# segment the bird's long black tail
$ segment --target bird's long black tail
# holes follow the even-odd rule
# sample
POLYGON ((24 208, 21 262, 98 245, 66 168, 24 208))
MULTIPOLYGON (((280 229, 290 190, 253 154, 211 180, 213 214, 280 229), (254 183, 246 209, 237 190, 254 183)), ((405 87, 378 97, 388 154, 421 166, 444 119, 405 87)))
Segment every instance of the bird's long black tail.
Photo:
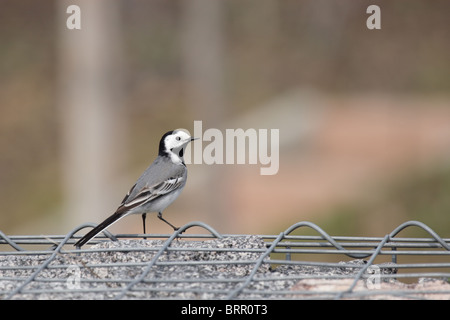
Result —
POLYGON ((74 244, 77 248, 79 248, 85 244, 102 231, 106 228, 114 223, 126 215, 125 212, 117 212, 112 215, 106 219, 81 238, 81 239, 74 244))

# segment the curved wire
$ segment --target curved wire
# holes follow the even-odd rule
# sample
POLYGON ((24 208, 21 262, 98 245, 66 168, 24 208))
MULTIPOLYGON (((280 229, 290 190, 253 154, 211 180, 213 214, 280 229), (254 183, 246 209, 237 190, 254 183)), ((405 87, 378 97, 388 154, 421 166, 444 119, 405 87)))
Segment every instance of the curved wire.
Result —
MULTIPOLYGON (((280 243, 287 236, 295 230, 302 227, 307 227, 311 228, 320 234, 323 239, 327 241, 337 249, 347 251, 344 247, 337 242, 327 233, 316 224, 306 221, 301 221, 290 226, 285 231, 280 233, 267 249, 261 255, 255 262, 252 270, 249 275, 237 288, 230 292, 227 298, 232 299, 239 295, 253 280, 259 268, 280 243)), ((358 280, 362 279, 365 272, 373 263, 375 259, 381 252, 382 248, 402 231, 406 228, 413 226, 421 228, 427 232, 446 250, 450 252, 450 245, 433 230, 424 223, 417 221, 408 221, 398 226, 390 233, 385 236, 376 247, 374 252, 369 254, 355 254, 343 252, 343 254, 355 258, 362 258, 371 257, 368 262, 358 273, 354 278, 352 285, 345 291, 341 292, 336 298, 341 298, 347 294, 351 294, 358 280)), ((152 268, 157 262, 159 258, 170 245, 175 238, 179 237, 181 233, 192 227, 200 227, 208 231, 216 238, 223 238, 223 236, 210 226, 200 221, 195 221, 187 224, 178 229, 167 239, 139 277, 135 279, 122 289, 115 299, 121 299, 130 291, 134 285, 144 280, 152 268)), ((39 273, 49 265, 61 251, 64 245, 68 244, 69 240, 79 231, 87 227, 95 227, 97 224, 87 223, 77 227, 70 231, 58 245, 46 261, 39 266, 35 271, 16 288, 7 295, 6 299, 10 299, 15 295, 21 292, 23 288, 35 279, 39 273)), ((22 247, 18 246, 13 240, 0 231, 0 239, 3 239, 16 250, 21 251, 26 251, 22 247)), ((103 233, 113 241, 117 241, 116 237, 108 231, 104 229, 103 233)))
POLYGON ((397 234, 403 230, 408 227, 415 226, 421 228, 430 234, 436 241, 440 243, 443 248, 449 251, 450 248, 446 242, 433 230, 422 222, 412 220, 403 223, 393 230, 391 233, 386 235, 377 247, 375 251, 369 260, 365 265, 358 273, 355 277, 353 282, 349 288, 345 291, 340 292, 335 298, 338 299, 342 298, 345 295, 351 293, 356 286, 358 281, 360 280, 367 269, 371 266, 385 244, 393 239, 397 234))
MULTIPOLYGON (((285 235, 288 235, 295 230, 302 227, 308 227, 313 229, 319 233, 323 238, 325 240, 326 240, 333 245, 336 249, 341 250, 347 250, 337 242, 327 233, 325 231, 315 224, 311 222, 306 221, 302 221, 290 226, 285 232, 285 235)), ((371 255, 372 254, 366 254, 344 253, 348 256, 354 258, 365 258, 371 255)))
POLYGON ((212 234, 218 238, 222 238, 222 235, 218 233, 218 232, 208 225, 202 222, 195 221, 185 225, 181 227, 172 234, 164 243, 160 250, 159 250, 148 264, 146 268, 141 275, 127 285, 115 298, 115 300, 122 299, 132 287, 136 284, 140 282, 145 278, 152 268, 156 263, 159 258, 170 245, 174 239, 178 237, 182 233, 188 229, 196 226, 201 227, 207 230, 212 234))
MULTIPOLYGON (((283 232, 280 233, 277 238, 273 241, 271 245, 258 259, 255 263, 255 265, 251 272, 245 281, 237 288, 230 293, 227 297, 227 299, 232 299, 238 295, 244 288, 248 286, 253 279, 254 276, 266 257, 270 255, 274 250, 279 243, 281 241, 288 235, 295 230, 301 227, 309 227, 313 229, 319 233, 324 239, 328 241, 339 250, 346 250, 322 229, 315 224, 307 221, 302 221, 292 225, 283 232)), ((356 258, 362 258, 372 255, 370 254, 354 254, 346 253, 346 255, 356 258)))
POLYGON ((450 251, 450 246, 433 230, 428 226, 422 222, 418 221, 411 220, 401 224, 389 234, 391 238, 395 237, 398 233, 408 227, 413 226, 419 227, 426 231, 427 232, 444 248, 448 251, 450 251))
MULTIPOLYGON (((102 233, 107 237, 113 241, 118 241, 118 239, 110 232, 106 229, 105 229, 100 232, 101 233, 102 233)), ((90 227, 94 228, 99 224, 91 223, 85 223, 81 225, 80 225, 77 230, 78 231, 82 229, 90 227)))
POLYGON ((255 263, 255 265, 251 272, 243 284, 234 290, 228 295, 226 299, 232 299, 238 295, 244 288, 248 286, 253 279, 254 276, 266 257, 271 253, 272 253, 275 248, 278 244, 285 236, 285 232, 281 232, 278 236, 273 242, 271 246, 261 255, 255 263))
POLYGON ((11 299, 14 295, 18 293, 27 285, 34 280, 39 273, 48 266, 51 262, 60 252, 62 248, 68 241, 73 235, 81 229, 85 227, 85 225, 82 225, 75 228, 67 234, 63 240, 62 240, 48 259, 36 269, 36 271, 32 274, 19 286, 10 292, 8 296, 4 299, 8 300, 11 299))
MULTIPOLYGON (((448 245, 430 228, 421 222, 415 221, 408 221, 399 226, 383 238, 375 249, 374 253, 366 254, 358 254, 344 253, 348 256, 355 258, 362 258, 371 257, 365 265, 356 275, 353 282, 347 290, 339 293, 336 297, 336 299, 340 299, 344 295, 352 292, 358 281, 366 271, 373 263, 375 259, 380 253, 385 244, 390 241, 398 232, 409 226, 419 226, 428 232, 437 241, 445 248, 448 250, 448 245)), ((233 299, 246 287, 250 284, 258 269, 268 255, 273 252, 273 251, 280 241, 295 230, 301 227, 310 227, 319 233, 322 237, 333 245, 337 250, 345 250, 345 248, 335 241, 331 236, 318 226, 316 224, 306 221, 302 221, 292 225, 283 232, 281 232, 272 244, 256 262, 254 268, 244 282, 227 296, 227 299, 233 299)))
POLYGON ((387 234, 379 244, 369 260, 364 266, 356 275, 353 279, 353 283, 350 286, 346 291, 342 291, 334 298, 336 299, 340 299, 344 295, 352 292, 355 287, 356 287, 357 283, 361 278, 368 268, 371 267, 375 259, 379 254, 386 243, 390 240, 390 236, 388 235, 387 234))

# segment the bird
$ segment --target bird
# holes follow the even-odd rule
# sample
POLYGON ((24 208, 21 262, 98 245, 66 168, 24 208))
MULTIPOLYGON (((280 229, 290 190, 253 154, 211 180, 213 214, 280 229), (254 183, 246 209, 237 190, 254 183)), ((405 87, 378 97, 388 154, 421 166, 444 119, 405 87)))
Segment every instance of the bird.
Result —
POLYGON ((114 213, 99 224, 75 243, 74 246, 80 248, 103 230, 122 218, 132 214, 141 214, 142 218, 144 235, 146 233, 145 226, 145 222, 147 213, 154 212, 158 212, 158 218, 172 227, 175 231, 179 229, 163 218, 162 214, 163 210, 176 200, 185 186, 187 178, 187 168, 183 158, 184 154, 185 148, 190 142, 197 139, 192 137, 182 129, 165 132, 160 141, 158 155, 151 165, 146 169, 127 193, 114 213))

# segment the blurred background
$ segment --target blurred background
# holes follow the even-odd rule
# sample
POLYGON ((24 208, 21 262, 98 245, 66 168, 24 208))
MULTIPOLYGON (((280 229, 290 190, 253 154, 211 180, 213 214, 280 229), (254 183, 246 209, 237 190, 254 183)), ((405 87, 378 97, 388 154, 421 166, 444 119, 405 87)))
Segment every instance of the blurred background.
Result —
MULTIPOLYGON (((161 134, 176 128, 185 128, 192 133, 194 120, 201 120, 204 128, 280 129, 280 168, 276 175, 260 176, 260 165, 189 165, 188 185, 176 202, 165 210, 164 217, 177 226, 199 219, 223 233, 277 234, 295 222, 306 220, 316 223, 332 235, 383 236, 405 220, 421 220, 443 236, 450 237, 450 2, 442 0, 379 1, 277 0, 180 0, 176 1, 104 0, 2 0, 0 15, 0 230, 8 234, 63 234, 85 222, 99 222, 111 214, 140 174, 153 161, 161 134), (381 30, 367 30, 367 6, 375 3, 381 7, 381 30), (66 28, 67 8, 72 3, 81 7, 81 31, 66 28)), ((117 222, 110 230, 121 233, 142 233, 141 218, 136 215, 117 222)), ((147 231, 169 234, 172 230, 151 214, 147 219, 147 231)))

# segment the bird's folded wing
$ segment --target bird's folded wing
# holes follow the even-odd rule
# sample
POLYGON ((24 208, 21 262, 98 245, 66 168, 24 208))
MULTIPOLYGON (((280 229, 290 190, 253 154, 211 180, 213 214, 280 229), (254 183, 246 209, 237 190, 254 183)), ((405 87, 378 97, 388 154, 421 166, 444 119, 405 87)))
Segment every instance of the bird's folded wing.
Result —
POLYGON ((184 176, 179 176, 177 177, 172 177, 153 186, 147 186, 143 187, 140 191, 131 198, 130 199, 130 194, 136 192, 136 185, 133 186, 123 200, 117 211, 127 211, 138 206, 142 205, 159 197, 163 195, 171 192, 179 188, 183 184, 184 176))

